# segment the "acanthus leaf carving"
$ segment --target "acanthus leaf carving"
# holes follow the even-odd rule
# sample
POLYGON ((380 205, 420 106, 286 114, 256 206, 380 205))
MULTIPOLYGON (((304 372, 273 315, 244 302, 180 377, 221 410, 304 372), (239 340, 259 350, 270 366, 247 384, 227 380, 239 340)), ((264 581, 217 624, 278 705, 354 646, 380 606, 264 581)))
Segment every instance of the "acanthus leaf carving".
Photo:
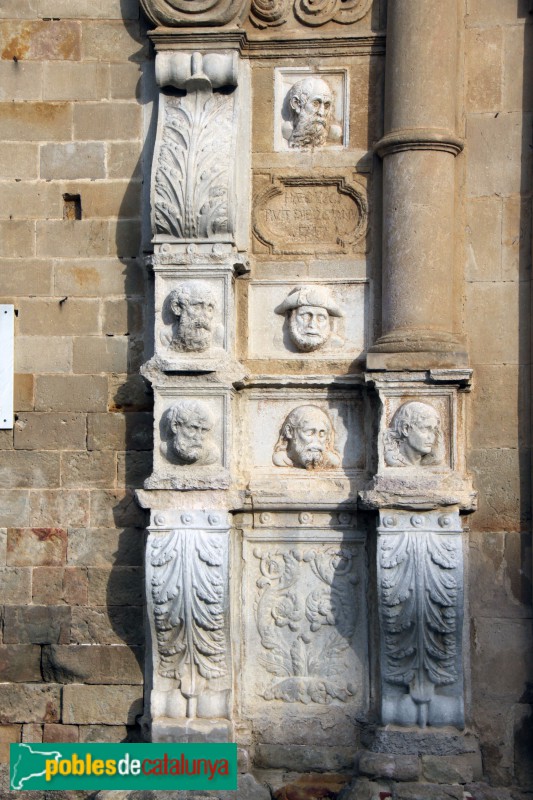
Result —
POLYGON ((151 590, 159 659, 159 675, 178 679, 184 696, 195 696, 200 690, 198 679, 212 680, 226 677, 228 672, 227 573, 227 541, 223 535, 208 532, 176 530, 152 540, 150 558, 152 570, 151 590))
POLYGON ((259 662, 274 677, 262 694, 265 699, 292 702, 328 704, 335 700, 346 702, 353 693, 353 688, 346 680, 346 667, 345 658, 355 632, 357 612, 351 590, 357 580, 354 574, 354 556, 347 548, 329 547, 324 551, 295 549, 284 552, 254 553, 260 560, 261 579, 256 580, 260 593, 255 605, 256 622, 262 646, 266 652, 259 656, 259 662), (310 581, 313 574, 318 581, 310 581))
POLYGON ((163 96, 163 112, 162 132, 156 164, 153 196, 154 214, 154 233, 181 239, 207 239, 226 238, 233 233, 232 210, 230 206, 230 175, 234 98, 232 94, 213 93, 210 88, 199 86, 198 90, 190 92, 183 97, 163 96))
POLYGON ((455 683, 458 679, 457 661, 458 597, 461 579, 459 573, 458 544, 456 540, 428 531, 401 531, 382 538, 380 551, 380 605, 385 659, 383 667, 383 677, 386 682, 407 688, 418 709, 418 721, 421 726, 426 725, 428 710, 436 687, 455 683))

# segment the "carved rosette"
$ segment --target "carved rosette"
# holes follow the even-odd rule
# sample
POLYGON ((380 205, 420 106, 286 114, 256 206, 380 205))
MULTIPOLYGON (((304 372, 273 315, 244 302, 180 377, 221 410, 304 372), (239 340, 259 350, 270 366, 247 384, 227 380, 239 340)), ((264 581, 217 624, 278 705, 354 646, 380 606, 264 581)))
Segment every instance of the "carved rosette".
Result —
POLYGON ((242 12, 246 5, 246 0, 140 0, 142 8, 148 17, 154 24, 173 27, 204 26, 221 26, 237 19, 242 12))
POLYGON ((234 230, 231 196, 231 181, 230 166, 233 160, 234 95, 212 93, 210 87, 189 93, 184 98, 161 94, 161 116, 159 142, 154 161, 155 167, 152 202, 153 208, 153 231, 156 236, 161 235, 179 240, 229 240, 234 230))
MULTIPOLYGON (((208 689, 212 696, 225 695, 230 687, 229 601, 228 596, 228 528, 220 526, 220 514, 184 513, 172 530, 152 530, 147 549, 147 581, 150 623, 153 635, 153 656, 154 684, 161 688, 161 679, 171 679, 163 683, 167 691, 178 690, 186 702, 184 716, 195 717, 198 700, 208 689)), ((209 715, 204 707, 202 716, 222 716, 219 702, 209 715)), ((165 514, 158 513, 154 517, 156 526, 166 526, 165 514)), ((167 708, 164 716, 171 716, 167 708)))
POLYGON ((464 725, 461 647, 463 607, 462 541, 458 512, 416 514, 385 510, 380 513, 378 555, 379 605, 381 629, 383 722, 407 725, 464 725), (440 687, 448 687, 441 693, 440 687))
POLYGON ((358 612, 354 598, 354 586, 357 582, 354 553, 338 544, 330 547, 265 551, 254 549, 254 556, 259 559, 260 576, 256 583, 258 593, 255 604, 255 616, 257 629, 263 650, 259 658, 260 666, 272 676, 263 691, 264 700, 309 704, 329 704, 335 701, 345 702, 356 692, 349 680, 347 657, 353 643, 358 612))

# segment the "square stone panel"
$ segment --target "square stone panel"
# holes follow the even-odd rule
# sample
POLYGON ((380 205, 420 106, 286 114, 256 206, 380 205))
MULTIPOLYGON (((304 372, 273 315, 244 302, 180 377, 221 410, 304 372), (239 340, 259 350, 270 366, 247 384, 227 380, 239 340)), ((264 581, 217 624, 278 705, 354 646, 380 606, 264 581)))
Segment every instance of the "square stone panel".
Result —
POLYGON ((200 370, 212 367, 208 362, 224 356, 229 350, 233 316, 231 305, 231 287, 229 274, 220 274, 208 269, 196 270, 167 269, 156 271, 155 302, 155 343, 156 355, 160 356, 165 367, 169 369, 183 368, 192 363, 200 370))
POLYGON ((314 147, 333 149, 347 147, 349 140, 349 89, 348 72, 347 68, 321 69, 304 68, 279 68, 275 70, 274 147, 275 151, 286 151, 291 150, 296 153, 307 148, 298 141, 298 134, 308 122, 316 128, 323 129, 320 143, 315 143, 314 147), (302 92, 298 91, 301 86, 302 92))
POLYGON ((304 358, 323 360, 355 359, 361 357, 368 344, 368 323, 369 285, 367 281, 312 281, 299 282, 275 281, 255 281, 250 285, 248 314, 250 323, 250 329, 248 357, 256 359, 279 358, 299 359, 304 358), (311 351, 305 351, 294 340, 290 330, 290 309, 285 313, 276 312, 291 293, 295 294, 299 285, 309 292, 309 303, 314 304, 313 294, 324 293, 333 301, 335 314, 330 314, 323 308, 329 319, 326 332, 327 340, 311 351))

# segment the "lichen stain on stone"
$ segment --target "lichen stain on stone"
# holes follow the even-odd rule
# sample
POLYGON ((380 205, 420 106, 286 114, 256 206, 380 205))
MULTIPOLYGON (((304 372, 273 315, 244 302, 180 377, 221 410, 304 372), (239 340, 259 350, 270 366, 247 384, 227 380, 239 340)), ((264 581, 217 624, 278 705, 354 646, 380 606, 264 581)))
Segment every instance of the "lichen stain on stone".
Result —
POLYGON ((93 268, 81 267, 75 267, 73 270, 74 279, 79 287, 97 287, 99 282, 99 274, 97 270, 93 268))
POLYGON ((49 22, 32 22, 18 26, 2 52, 2 59, 19 61, 23 59, 44 60, 72 60, 79 59, 80 41, 80 29, 77 23, 61 21, 53 21, 49 22))
POLYGON ((2 60, 13 60, 18 61, 24 59, 30 48, 29 31, 24 31, 19 35, 13 37, 7 44, 2 52, 2 60))
POLYGON ((51 541, 58 540, 63 541, 66 537, 66 533, 63 529, 57 528, 33 528, 33 532, 40 541, 51 541))

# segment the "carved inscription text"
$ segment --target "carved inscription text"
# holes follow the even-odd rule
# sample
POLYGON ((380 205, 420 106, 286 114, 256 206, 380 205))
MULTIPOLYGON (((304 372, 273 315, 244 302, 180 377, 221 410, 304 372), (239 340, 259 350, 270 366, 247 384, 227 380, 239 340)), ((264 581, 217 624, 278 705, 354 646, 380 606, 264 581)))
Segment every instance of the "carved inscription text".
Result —
POLYGON ((298 182, 287 179, 276 183, 255 197, 254 232, 257 239, 273 253, 286 254, 311 253, 345 253, 351 251, 355 243, 363 237, 366 224, 367 211, 366 202, 361 192, 346 184, 343 179, 298 182))

